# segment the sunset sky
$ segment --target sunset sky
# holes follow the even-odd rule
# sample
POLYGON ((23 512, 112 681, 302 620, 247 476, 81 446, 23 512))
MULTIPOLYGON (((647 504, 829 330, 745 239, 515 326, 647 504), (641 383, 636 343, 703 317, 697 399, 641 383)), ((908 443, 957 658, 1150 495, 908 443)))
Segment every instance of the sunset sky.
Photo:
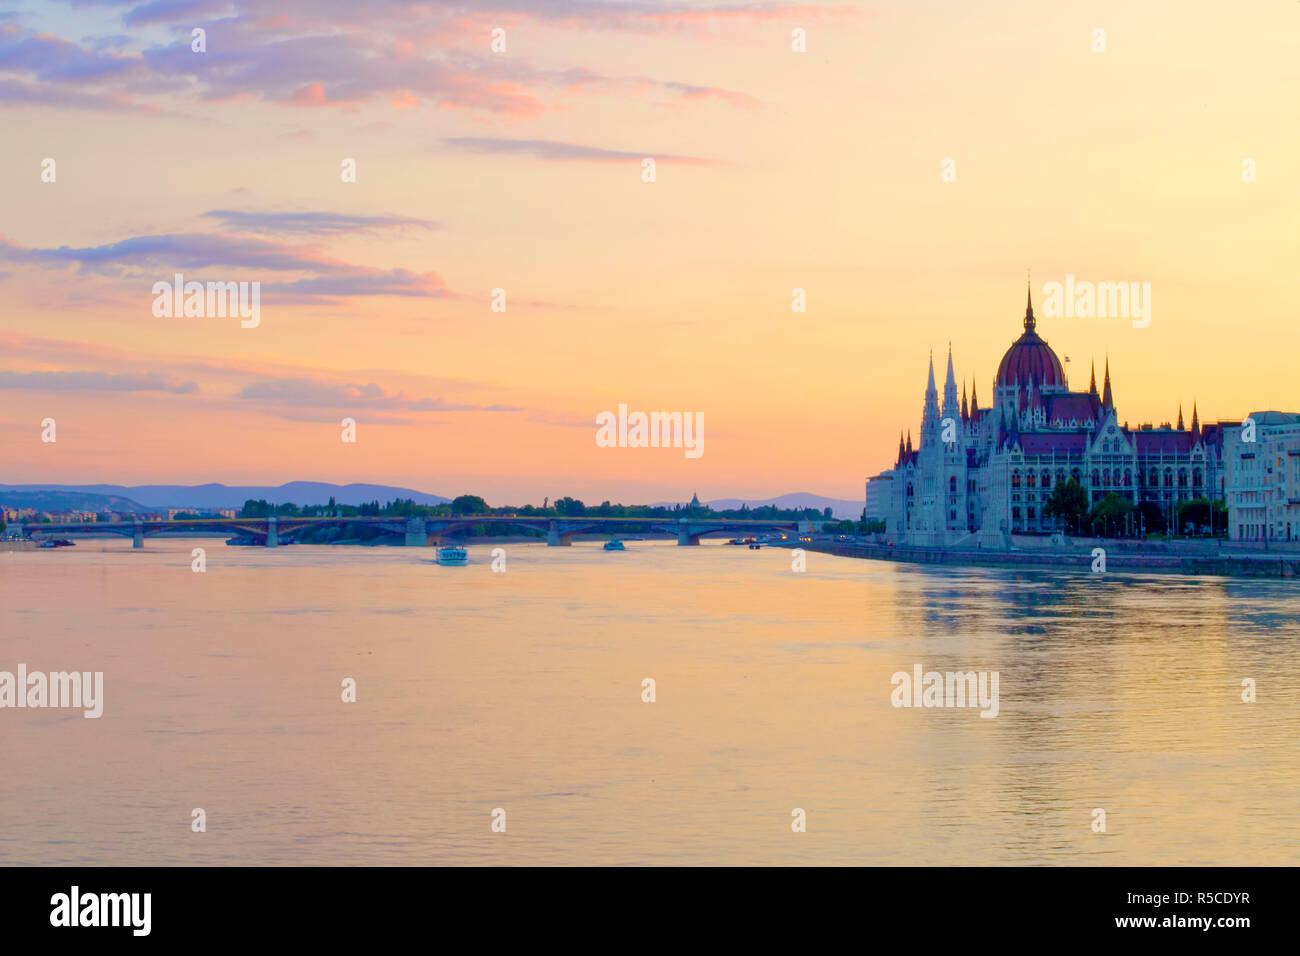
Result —
POLYGON ((940 373, 951 341, 957 372, 988 403, 998 359, 1021 330, 1027 269, 1039 303, 1044 283, 1065 279, 1151 282, 1152 324, 1137 330, 1127 318, 1044 318, 1038 324, 1078 388, 1109 357, 1120 420, 1162 422, 1198 403, 1202 421, 1299 406, 1300 296, 1295 280, 1300 224, 1300 3, 937 1, 822 3, 488 0, 476 3, 10 1, 0 27, 0 483, 379 482, 519 504, 571 494, 590 502, 769 496, 796 491, 859 498, 864 477, 892 464, 900 429, 917 431, 930 350, 940 373), (261 325, 245 330, 236 318, 155 318, 151 287, 179 272, 193 280, 261 282, 261 325), (618 407, 703 413, 704 451, 596 447, 595 416, 618 407), (357 420, 357 443, 340 441, 342 418, 357 420), (807 312, 791 312, 793 288, 807 290, 807 312), (206 30, 206 53, 191 52, 192 28, 206 30), (657 181, 642 182, 642 158, 656 158, 657 181), (44 418, 57 420, 57 442, 40 441, 44 418), (343 159, 356 160, 356 183, 340 180, 343 159), (506 312, 491 311, 492 289, 506 290, 506 312), (493 28, 505 29, 506 52, 490 50, 493 28), (791 51, 794 29, 806 30, 807 53, 791 51), (41 182, 44 159, 55 160, 56 181, 41 182), (956 182, 941 179, 944 159, 955 159, 956 182))

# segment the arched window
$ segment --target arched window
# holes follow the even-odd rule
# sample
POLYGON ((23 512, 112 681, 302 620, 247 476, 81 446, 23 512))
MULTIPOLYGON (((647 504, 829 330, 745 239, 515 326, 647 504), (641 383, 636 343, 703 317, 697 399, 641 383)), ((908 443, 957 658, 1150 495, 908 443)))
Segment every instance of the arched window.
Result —
POLYGON ((949 481, 949 494, 956 494, 957 490, 957 480, 955 476, 950 476, 949 481))
POLYGON ((1052 487, 1051 476, 1051 472, 1044 470, 1041 476, 1041 486, 1046 489, 1052 487))
POLYGON ((1131 470, 1125 469, 1123 476, 1123 486, 1127 488, 1131 486, 1132 482, 1132 477, 1131 470))
POLYGON ((1021 475, 1019 469, 1013 471, 1012 480, 1012 487, 1018 490, 1021 486, 1021 475))
POLYGON ((1154 489, 1159 486, 1159 474, 1157 468, 1152 468, 1150 472, 1148 485, 1154 489))
POLYGON ((1027 474, 1026 479, 1027 487, 1032 488, 1036 487, 1036 475, 1031 469, 1027 474))
POLYGON ((1091 485, 1095 488, 1100 487, 1101 483, 1100 474, 1099 470, 1093 469, 1091 485))
POLYGON ((1173 474, 1172 469, 1166 467, 1164 478, 1164 485, 1167 489, 1173 487, 1173 474))
POLYGON ((1178 487, 1183 488, 1187 487, 1187 479, 1188 477, 1186 469, 1179 469, 1178 474, 1178 487))

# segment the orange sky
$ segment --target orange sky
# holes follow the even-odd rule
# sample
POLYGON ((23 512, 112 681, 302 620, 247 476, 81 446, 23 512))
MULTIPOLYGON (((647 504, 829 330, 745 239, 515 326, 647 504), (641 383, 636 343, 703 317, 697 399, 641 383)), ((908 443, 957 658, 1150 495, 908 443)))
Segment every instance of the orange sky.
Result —
POLYGON ((274 20, 238 1, 168 22, 141 8, 27 4, 0 25, 0 302, 0 483, 370 481, 517 504, 570 493, 589 501, 769 496, 795 490, 858 498, 864 477, 892 464, 900 428, 917 428, 930 349, 941 366, 951 341, 958 371, 988 401, 998 358, 1020 330, 1027 268, 1040 302, 1044 283, 1065 279, 1151 282, 1153 321, 1038 317, 1076 387, 1087 387, 1088 360, 1109 357, 1121 419, 1166 421, 1198 401, 1203 421, 1296 407, 1297 293, 1291 281, 1300 215, 1300 152, 1292 102, 1300 68, 1300 4, 1093 3, 1086 6, 925 2, 862 4, 555 3, 536 16, 531 2, 370 6, 289 0, 274 20), (259 327, 224 318, 155 318, 151 286, 179 271, 197 280, 262 282, 259 327), (704 451, 596 447, 595 415, 618 407, 703 413, 704 451), (641 158, 658 157, 657 181, 642 182, 641 158), (342 418, 358 421, 356 444, 340 441, 342 418), (191 52, 192 27, 206 26, 206 52, 191 52), (807 313, 790 311, 793 288, 807 290, 807 313), (507 52, 488 49, 495 26, 506 29, 507 52), (807 53, 791 52, 793 28, 807 30, 807 53), (356 159, 357 182, 340 181, 342 159, 356 159), (57 420, 57 442, 41 442, 42 419, 57 420), (506 289, 506 312, 490 310, 492 289, 506 289), (56 182, 40 181, 45 157, 56 160, 56 182), (955 159, 956 182, 940 179, 943 159, 955 159), (1243 182, 1242 160, 1254 159, 1257 182, 1243 182), (1105 29, 1106 52, 1092 52, 1095 28, 1105 29))

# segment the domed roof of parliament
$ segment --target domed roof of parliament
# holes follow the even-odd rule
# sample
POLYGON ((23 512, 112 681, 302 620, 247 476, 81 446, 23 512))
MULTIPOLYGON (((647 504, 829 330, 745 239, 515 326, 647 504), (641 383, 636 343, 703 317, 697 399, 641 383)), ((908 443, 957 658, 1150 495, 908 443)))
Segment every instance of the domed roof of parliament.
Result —
POLYGON ((1000 387, 1018 387, 1026 388, 1032 383, 1037 383, 1039 387, 1066 387, 1066 379, 1062 365, 1054 351, 1036 332, 1036 322, 1032 308, 1032 300, 1029 296, 1024 322, 1024 333, 1016 340, 1005 354, 998 369, 996 385, 1000 387))

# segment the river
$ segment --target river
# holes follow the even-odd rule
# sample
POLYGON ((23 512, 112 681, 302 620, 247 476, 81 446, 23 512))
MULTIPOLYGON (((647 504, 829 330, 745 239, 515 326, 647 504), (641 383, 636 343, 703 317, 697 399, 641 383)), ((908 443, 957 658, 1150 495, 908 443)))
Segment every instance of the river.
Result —
POLYGON ((927 567, 806 554, 806 572, 793 571, 790 551, 630 541, 620 554, 593 545, 504 544, 505 571, 492 570, 491 546, 471 546, 469 567, 436 567, 431 549, 306 546, 243 548, 206 540, 81 540, 74 549, 0 554, 0 671, 103 671, 103 717, 86 720, 78 710, 0 708, 0 864, 1296 864, 1300 858, 1300 595, 1293 581, 927 567), (999 713, 989 720, 978 709, 893 707, 891 674, 923 670, 999 672, 999 713), (1242 702, 1242 680, 1255 680, 1257 702, 1242 702), (206 571, 193 571, 192 548, 206 549, 206 571), (206 832, 192 831, 194 809, 203 809, 206 832), (341 700, 347 678, 355 681, 356 702, 341 700), (644 679, 654 680, 654 702, 642 701, 644 679), (495 809, 504 810, 505 832, 493 832, 495 809), (1094 832, 1095 810, 1105 810, 1105 832, 1094 832), (807 832, 791 829, 802 809, 807 832))

